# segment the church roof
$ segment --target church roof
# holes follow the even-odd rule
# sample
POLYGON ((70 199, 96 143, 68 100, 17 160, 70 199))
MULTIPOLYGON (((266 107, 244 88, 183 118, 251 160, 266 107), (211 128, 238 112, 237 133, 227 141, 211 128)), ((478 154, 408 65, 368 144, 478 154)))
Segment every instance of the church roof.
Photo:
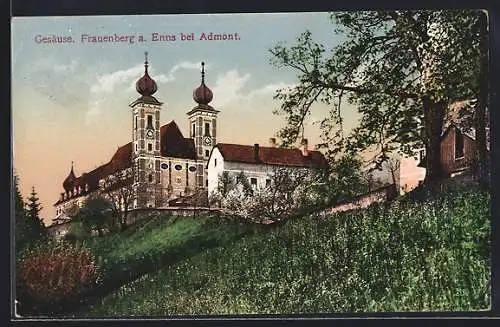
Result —
MULTIPOLYGON (((131 167, 132 163, 132 141, 116 149, 116 151, 110 161, 96 168, 91 171, 73 179, 71 185, 67 185, 69 190, 81 187, 81 191, 77 194, 73 194, 73 197, 85 195, 99 189, 99 181, 107 176, 111 175, 121 170, 131 167), (84 190, 88 184, 88 191, 84 190)), ((193 139, 185 139, 174 120, 160 128, 160 141, 161 155, 164 157, 170 157, 188 159, 196 159, 196 151, 193 139)), ((65 202, 67 200, 58 200, 55 205, 65 202)))
POLYGON ((175 121, 171 121, 171 122, 161 127, 160 131, 161 155, 165 157, 172 157, 188 159, 196 159, 196 153, 194 141, 193 139, 185 138, 183 136, 175 121))
POLYGON ((72 164, 70 172, 66 178, 63 183, 63 187, 66 191, 72 188, 72 184, 74 183, 76 177, 75 176, 73 169, 73 164, 72 164))
POLYGON ((256 156, 256 146, 224 143, 218 143, 216 146, 221 153, 225 161, 258 164, 263 164, 289 166, 311 168, 325 168, 328 166, 328 162, 321 152, 309 150, 307 156, 303 155, 300 149, 295 149, 258 146, 258 156, 256 156))

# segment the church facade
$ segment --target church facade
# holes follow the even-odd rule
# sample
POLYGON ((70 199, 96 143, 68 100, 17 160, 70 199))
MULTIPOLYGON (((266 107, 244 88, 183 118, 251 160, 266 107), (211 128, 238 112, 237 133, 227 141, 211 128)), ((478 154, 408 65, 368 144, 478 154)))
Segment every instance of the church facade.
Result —
POLYGON ((64 221, 68 210, 76 205, 81 206, 89 195, 99 193, 105 196, 110 195, 114 191, 126 188, 129 193, 129 199, 119 199, 122 209, 162 208, 169 205, 169 201, 176 199, 203 195, 208 184, 206 167, 211 150, 216 143, 217 133, 217 116, 219 112, 210 105, 214 95, 205 83, 204 63, 202 61, 201 85, 192 92, 196 106, 186 113, 190 128, 188 138, 184 136, 174 120, 160 127, 160 117, 163 104, 154 96, 158 86, 148 73, 148 63, 146 54, 144 75, 135 83, 139 97, 129 105, 131 112, 131 142, 119 147, 109 162, 77 177, 72 166, 70 172, 63 183, 64 192, 60 193, 59 200, 54 204, 56 211, 55 221, 64 221))

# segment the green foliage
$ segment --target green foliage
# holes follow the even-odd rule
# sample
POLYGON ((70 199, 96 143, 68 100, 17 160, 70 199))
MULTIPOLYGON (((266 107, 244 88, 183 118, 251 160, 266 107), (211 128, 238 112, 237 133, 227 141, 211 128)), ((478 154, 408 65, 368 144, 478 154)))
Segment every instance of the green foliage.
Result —
POLYGON ((25 209, 26 205, 19 189, 19 180, 18 176, 14 176, 14 202, 15 236, 16 252, 19 253, 26 247, 37 242, 47 236, 45 226, 39 216, 39 213, 41 209, 34 188, 32 190, 28 205, 28 210, 25 209))
POLYGON ((330 199, 330 203, 335 203, 350 199, 361 194, 366 189, 362 179, 362 175, 361 171, 362 165, 360 158, 355 155, 347 154, 332 162, 331 167, 332 174, 331 172, 327 191, 330 199))
POLYGON ((100 196, 90 196, 85 202, 76 215, 75 221, 80 222, 82 227, 89 233, 97 229, 98 234, 102 236, 104 228, 112 226, 112 206, 110 202, 104 198, 100 196))
POLYGON ((32 190, 29 198, 28 199, 27 208, 28 206, 27 215, 28 217, 34 220, 40 220, 39 214, 42 209, 42 208, 39 202, 39 197, 38 199, 37 194, 34 187, 32 187, 32 190))
POLYGON ((319 102, 326 104, 330 108, 320 123, 322 142, 320 146, 327 149, 333 155, 347 151, 356 152, 367 149, 378 150, 374 160, 384 161, 390 153, 397 151, 413 157, 413 150, 425 147, 428 151, 427 176, 431 179, 440 178, 439 159, 439 139, 447 106, 454 101, 478 97, 479 87, 478 79, 480 59, 483 54, 479 44, 480 36, 484 34, 479 23, 481 12, 468 10, 436 11, 415 10, 411 11, 361 11, 332 13, 331 18, 335 26, 334 32, 345 38, 339 45, 325 45, 315 42, 310 31, 303 32, 292 46, 281 42, 271 49, 271 64, 279 68, 290 68, 297 73, 298 84, 292 88, 278 90, 275 98, 281 101, 281 107, 274 112, 285 117, 286 125, 278 134, 284 145, 293 145, 303 132, 305 120, 313 109, 313 104, 319 102), (359 124, 348 137, 344 137, 341 106, 343 99, 355 105, 361 115, 359 124))
POLYGON ((207 314, 291 314, 349 312, 407 311, 465 311, 487 309, 490 305, 490 230, 489 195, 469 188, 423 203, 396 201, 390 207, 374 206, 364 210, 326 216, 310 216, 257 234, 249 235, 238 242, 204 250, 200 253, 155 272, 148 273, 131 283, 123 284, 120 289, 80 310, 79 315, 92 316, 207 314))
POLYGON ((101 296, 120 286, 145 274, 157 271, 161 267, 168 266, 194 255, 204 250, 229 243, 249 232, 248 228, 238 222, 226 220, 212 216, 202 216, 177 218, 166 215, 162 215, 148 221, 144 221, 132 226, 124 232, 107 234, 102 237, 89 237, 77 242, 94 252, 98 258, 97 262, 103 274, 102 286, 95 291, 95 296, 101 296))
POLYGON ((87 249, 80 247, 76 247, 64 242, 48 242, 35 247, 27 248, 18 260, 17 289, 17 299, 21 302, 21 315, 46 314, 56 313, 67 304, 78 301, 83 294, 97 283, 99 275, 93 257, 87 249))

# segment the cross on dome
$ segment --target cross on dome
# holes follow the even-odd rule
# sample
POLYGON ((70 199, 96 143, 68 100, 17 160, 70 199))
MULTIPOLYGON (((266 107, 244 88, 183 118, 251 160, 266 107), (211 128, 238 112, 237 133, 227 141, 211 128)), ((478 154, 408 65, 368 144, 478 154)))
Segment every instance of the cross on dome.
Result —
POLYGON ((207 105, 211 102, 213 98, 213 94, 211 90, 205 85, 205 72, 204 68, 205 64, 204 62, 201 62, 202 67, 201 76, 201 85, 193 91, 193 98, 198 104, 207 105))
POLYGON ((144 96, 150 96, 156 92, 157 90, 157 85, 155 81, 149 76, 148 71, 148 54, 149 53, 145 52, 145 60, 144 65, 145 69, 143 77, 140 78, 136 83, 136 89, 138 93, 144 96))

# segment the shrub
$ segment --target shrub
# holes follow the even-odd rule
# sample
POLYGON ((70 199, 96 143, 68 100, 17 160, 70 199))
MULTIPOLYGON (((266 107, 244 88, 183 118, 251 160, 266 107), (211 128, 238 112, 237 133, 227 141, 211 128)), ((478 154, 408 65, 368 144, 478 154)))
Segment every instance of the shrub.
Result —
POLYGON ((274 168, 268 175, 265 186, 250 185, 243 171, 234 176, 227 174, 220 175, 218 190, 211 197, 212 202, 218 203, 231 215, 251 221, 261 222, 266 220, 283 221, 323 204, 326 202, 323 189, 326 181, 324 173, 307 169, 287 168, 274 168))
POLYGON ((21 303, 21 309, 23 315, 46 313, 56 313, 62 311, 66 305, 79 301, 83 294, 99 281, 99 273, 92 254, 87 249, 75 246, 66 242, 51 242, 36 248, 27 249, 19 259, 17 280, 18 299, 21 303))

